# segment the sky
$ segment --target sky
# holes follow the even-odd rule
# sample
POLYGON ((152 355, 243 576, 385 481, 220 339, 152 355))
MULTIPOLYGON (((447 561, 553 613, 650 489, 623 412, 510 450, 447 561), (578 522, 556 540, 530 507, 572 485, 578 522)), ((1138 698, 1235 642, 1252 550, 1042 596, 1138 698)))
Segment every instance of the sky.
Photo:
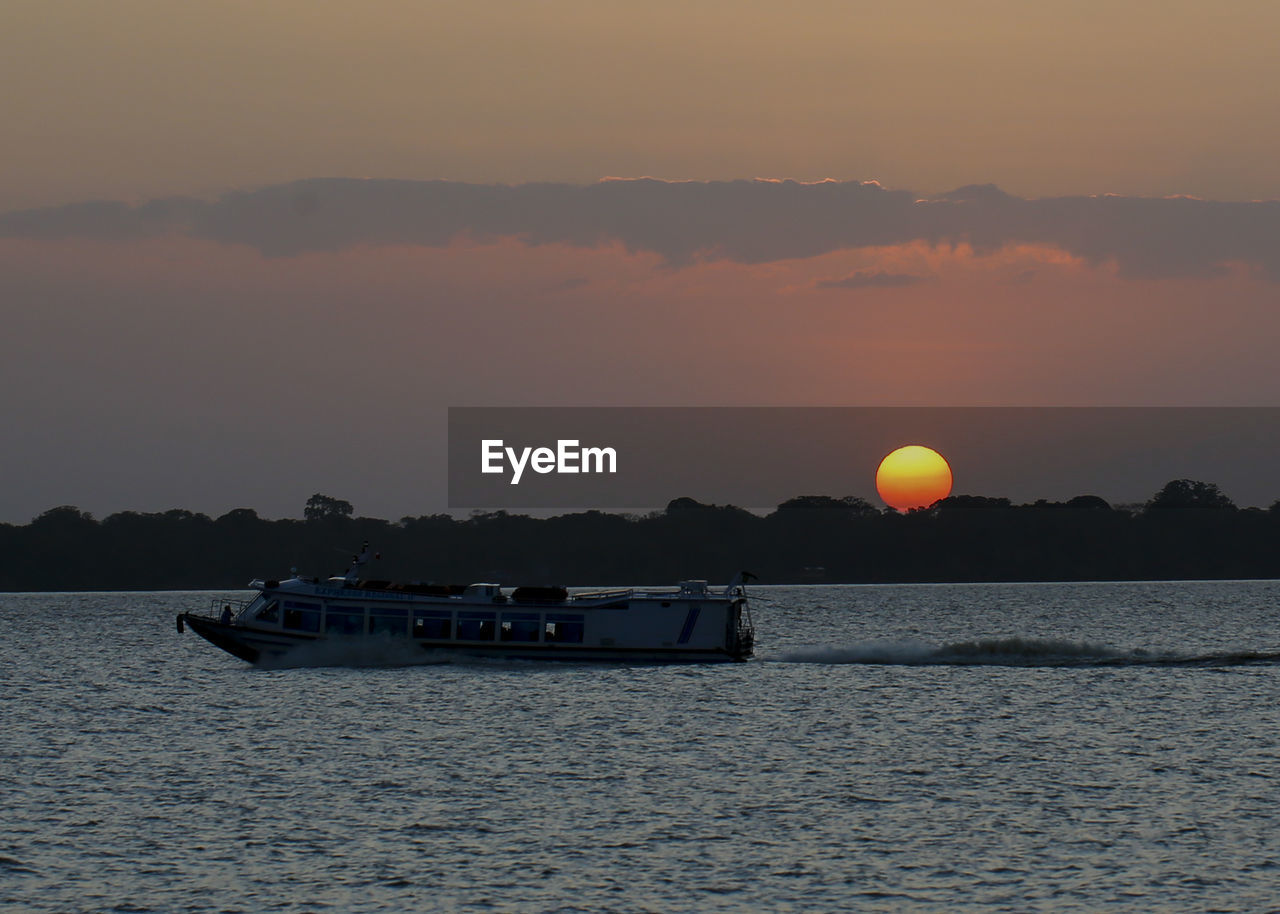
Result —
MULTIPOLYGON (((190 4, 11 0, 0 6, 0 410, 4 420, 0 522, 21 523, 61 503, 95 512, 256 508, 266 516, 298 516, 314 491, 351 500, 359 514, 394 518, 444 510, 448 406, 1280 406, 1272 342, 1280 337, 1280 63, 1280 6, 1270 2, 759 2, 299 2, 190 4)), ((854 466, 844 493, 874 496, 874 467, 854 466)))

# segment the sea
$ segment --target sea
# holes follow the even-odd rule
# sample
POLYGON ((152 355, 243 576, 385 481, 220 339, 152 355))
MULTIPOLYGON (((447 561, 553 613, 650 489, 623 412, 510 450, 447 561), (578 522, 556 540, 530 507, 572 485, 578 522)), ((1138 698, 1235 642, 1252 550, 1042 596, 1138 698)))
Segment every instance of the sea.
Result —
POLYGON ((174 627, 174 614, 246 592, 0 594, 0 910, 19 912, 357 912, 1070 911, 1255 912, 1280 910, 1280 581, 1202 582, 753 587, 757 655, 746 664, 694 665, 457 662, 375 650, 272 669, 255 668, 174 627))

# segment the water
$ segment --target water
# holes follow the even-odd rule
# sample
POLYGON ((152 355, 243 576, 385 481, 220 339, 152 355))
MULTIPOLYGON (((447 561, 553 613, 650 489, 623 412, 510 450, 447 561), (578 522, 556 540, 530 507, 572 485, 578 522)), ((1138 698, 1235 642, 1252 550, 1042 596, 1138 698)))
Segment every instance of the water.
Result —
POLYGON ((367 654, 358 666, 257 670, 174 628, 175 612, 207 608, 210 593, 0 595, 0 709, 0 908, 17 911, 616 911, 1009 910, 1256 911, 1274 909, 1280 877, 1280 627, 1280 582, 755 588, 759 657, 747 664, 678 667, 480 662, 386 666, 367 654))

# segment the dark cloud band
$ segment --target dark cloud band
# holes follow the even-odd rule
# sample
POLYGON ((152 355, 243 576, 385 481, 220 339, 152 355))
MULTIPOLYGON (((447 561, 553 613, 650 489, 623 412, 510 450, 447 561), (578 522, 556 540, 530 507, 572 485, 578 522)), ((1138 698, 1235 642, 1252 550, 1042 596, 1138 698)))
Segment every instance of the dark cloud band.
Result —
MULTIPOLYGON (((1050 244, 1095 264, 1115 262, 1122 275, 1138 278, 1210 277, 1239 262, 1255 269, 1272 281, 1280 281, 1280 202, 1223 202, 1194 199, 1099 196, 1022 199, 988 185, 967 187, 929 200, 871 183, 825 181, 814 185, 787 181, 666 182, 653 179, 611 180, 585 186, 561 184, 483 185, 435 181, 312 179, 228 194, 212 202, 173 197, 136 206, 111 201, 0 214, 0 236, 44 239, 81 238, 128 240, 176 233, 219 242, 248 245, 271 257, 339 250, 356 246, 400 244, 442 246, 464 236, 482 240, 514 236, 531 245, 555 243, 591 247, 618 242, 630 250, 656 253, 674 267, 709 258, 754 263, 818 256, 833 251, 924 241, 933 244, 969 244, 982 253, 1013 244, 1050 244)), ((852 285, 893 284, 853 278, 852 285)))

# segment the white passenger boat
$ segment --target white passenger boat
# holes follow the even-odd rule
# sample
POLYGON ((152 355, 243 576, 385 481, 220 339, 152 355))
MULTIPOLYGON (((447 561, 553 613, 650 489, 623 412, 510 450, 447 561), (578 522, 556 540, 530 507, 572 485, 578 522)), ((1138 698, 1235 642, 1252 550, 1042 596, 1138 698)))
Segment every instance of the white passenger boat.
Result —
POLYGON ((211 643, 250 663, 272 661, 310 646, 323 646, 330 658, 344 649, 383 644, 470 657, 591 661, 699 662, 744 661, 752 654, 754 635, 742 573, 726 587, 712 588, 704 580, 685 581, 669 589, 619 589, 570 592, 562 587, 503 587, 492 582, 467 585, 404 584, 360 579, 361 557, 347 574, 323 580, 303 577, 251 582, 258 595, 244 602, 214 601, 210 614, 183 612, 176 617, 179 633, 188 626, 211 643))

